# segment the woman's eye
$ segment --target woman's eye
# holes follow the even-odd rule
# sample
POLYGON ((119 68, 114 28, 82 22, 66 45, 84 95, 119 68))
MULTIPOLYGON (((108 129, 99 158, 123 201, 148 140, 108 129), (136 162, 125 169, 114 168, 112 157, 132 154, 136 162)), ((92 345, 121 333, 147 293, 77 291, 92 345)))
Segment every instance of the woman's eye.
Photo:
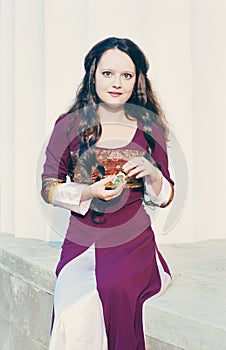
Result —
POLYGON ((105 71, 101 73, 106 77, 110 77, 111 76, 111 72, 109 71, 105 71))
POLYGON ((132 78, 132 74, 128 73, 124 73, 124 75, 123 75, 125 79, 131 79, 132 78))

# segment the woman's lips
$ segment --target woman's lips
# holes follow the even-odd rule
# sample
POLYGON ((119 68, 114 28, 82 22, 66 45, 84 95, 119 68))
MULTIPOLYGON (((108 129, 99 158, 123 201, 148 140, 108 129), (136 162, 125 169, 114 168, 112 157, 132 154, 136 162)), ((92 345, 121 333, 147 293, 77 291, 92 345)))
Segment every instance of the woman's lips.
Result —
POLYGON ((122 95, 122 93, 118 92, 109 92, 109 94, 113 97, 118 97, 122 95))

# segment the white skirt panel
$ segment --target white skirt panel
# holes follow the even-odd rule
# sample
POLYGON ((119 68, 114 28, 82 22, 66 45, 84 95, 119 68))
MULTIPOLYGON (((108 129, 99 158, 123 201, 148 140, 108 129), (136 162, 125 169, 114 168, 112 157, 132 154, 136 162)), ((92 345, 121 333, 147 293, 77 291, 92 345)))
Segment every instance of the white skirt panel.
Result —
POLYGON ((53 329, 50 341, 49 350, 107 350, 107 340, 104 321, 102 305, 96 285, 95 266, 95 248, 92 246, 79 256, 72 260, 63 267, 59 274, 56 284, 54 298, 54 311, 55 313, 53 329))

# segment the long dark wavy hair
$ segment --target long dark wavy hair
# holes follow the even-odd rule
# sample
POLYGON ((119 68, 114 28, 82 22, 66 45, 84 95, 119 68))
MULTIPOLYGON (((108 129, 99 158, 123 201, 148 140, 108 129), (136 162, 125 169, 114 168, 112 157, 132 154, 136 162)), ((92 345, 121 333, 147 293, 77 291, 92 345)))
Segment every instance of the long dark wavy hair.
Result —
MULTIPOLYGON (((147 72, 149 68, 148 60, 142 51, 134 42, 127 38, 110 37, 99 42, 93 46, 86 56, 84 62, 85 74, 81 84, 78 89, 74 103, 66 113, 79 113, 81 119, 79 127, 79 154, 83 160, 81 161, 89 165, 83 167, 83 177, 90 178, 90 174, 91 164, 97 168, 99 172, 99 179, 103 176, 104 169, 97 162, 94 154, 91 149, 93 145, 97 142, 101 135, 101 125, 97 113, 98 104, 101 102, 96 92, 95 85, 95 75, 98 63, 104 52, 110 49, 118 49, 127 54, 132 60, 136 69, 136 79, 132 95, 125 105, 125 114, 128 118, 132 117, 137 119, 143 126, 144 135, 149 145, 150 153, 154 150, 155 142, 151 135, 153 121, 163 129, 167 141, 168 137, 168 127, 165 115, 152 88, 151 82, 147 76, 147 72)), ((93 213, 94 221, 97 214, 93 213)))

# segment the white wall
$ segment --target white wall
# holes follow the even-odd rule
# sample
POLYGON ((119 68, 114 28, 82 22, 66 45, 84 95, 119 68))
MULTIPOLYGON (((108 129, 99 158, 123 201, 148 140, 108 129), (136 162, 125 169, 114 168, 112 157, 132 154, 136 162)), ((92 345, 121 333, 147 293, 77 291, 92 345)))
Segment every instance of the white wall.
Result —
POLYGON ((193 191, 195 236, 197 240, 216 238, 221 238, 226 237, 226 223, 225 208, 226 186, 226 158, 225 154, 226 144, 225 138, 226 128, 226 20, 226 1, 222 1, 200 0, 198 1, 192 0, 192 69, 193 127, 193 158, 194 180, 194 193, 193 191))
POLYGON ((15 142, 14 125, 14 89, 15 75, 14 62, 15 58, 14 39, 15 25, 13 0, 0 2, 0 78, 1 76, 0 83, 0 214, 1 232, 14 232, 15 222, 15 214, 14 197, 15 187, 14 180, 15 176, 14 149, 15 142))
POLYGON ((75 92, 83 74, 83 59, 90 47, 98 41, 108 36, 117 36, 128 37, 137 42, 147 55, 151 64, 150 77, 166 112, 173 133, 169 153, 172 160, 172 170, 177 181, 175 202, 171 207, 157 212, 154 218, 154 224, 159 242, 183 242, 226 237, 226 230, 219 218, 223 218, 223 199, 226 185, 223 181, 226 171, 225 157, 223 156, 225 121, 223 117, 226 107, 223 77, 226 73, 224 64, 226 50, 223 35, 226 29, 224 0, 214 2, 214 12, 211 1, 173 0, 114 1, 114 3, 100 0, 93 1, 55 0, 1 0, 1 48, 1 88, 0 92, 1 132, 1 231, 14 233, 18 236, 26 236, 47 239, 62 239, 67 223, 63 223, 68 216, 63 210, 54 208, 41 202, 37 195, 40 185, 39 176, 36 184, 36 163, 40 173, 43 160, 44 144, 58 115, 66 110, 73 100, 75 92), (210 140, 206 138, 206 134, 210 134, 213 141, 210 148, 210 140), (221 189, 215 187, 216 181, 223 184, 221 189), (184 185, 188 175, 189 186, 184 185))
POLYGON ((45 92, 44 39, 44 0, 39 1, 21 0, 15 2, 15 57, 14 106, 15 160, 15 234, 18 236, 30 235, 45 238, 44 224, 37 200, 37 193, 35 184, 36 172, 36 164, 44 133, 45 119, 45 92))

